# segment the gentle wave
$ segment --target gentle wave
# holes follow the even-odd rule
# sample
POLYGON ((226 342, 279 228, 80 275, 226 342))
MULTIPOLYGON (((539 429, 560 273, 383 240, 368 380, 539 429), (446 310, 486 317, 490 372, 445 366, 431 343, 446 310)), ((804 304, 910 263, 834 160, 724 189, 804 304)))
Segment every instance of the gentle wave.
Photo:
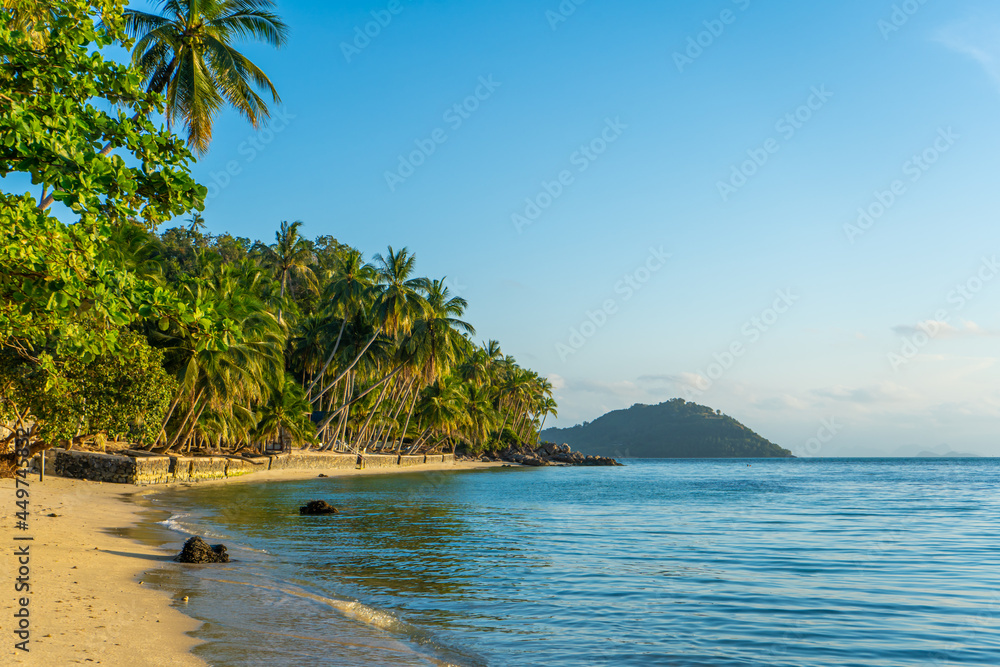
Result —
POLYGON ((432 485, 421 475, 345 478, 199 489, 164 495, 176 526, 199 525, 230 536, 227 546, 257 550, 219 579, 208 570, 186 571, 194 614, 209 622, 199 653, 216 665, 443 665, 769 665, 794 667, 1000 664, 1000 529, 998 525, 1000 460, 767 461, 630 462, 627 468, 518 469, 437 476, 432 485), (321 496, 344 511, 326 520, 304 520, 289 509, 321 496), (267 632, 269 649, 252 657, 241 647, 267 632))

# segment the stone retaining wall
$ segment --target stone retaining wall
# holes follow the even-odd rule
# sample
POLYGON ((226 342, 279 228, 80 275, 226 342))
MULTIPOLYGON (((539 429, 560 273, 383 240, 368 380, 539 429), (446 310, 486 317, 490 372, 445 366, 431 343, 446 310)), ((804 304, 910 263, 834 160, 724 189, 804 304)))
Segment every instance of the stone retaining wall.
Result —
POLYGON ((421 465, 425 464, 425 455, 400 455, 398 465, 404 467, 421 465))
POLYGON ((171 471, 172 461, 170 457, 164 456, 157 456, 155 457, 137 457, 133 459, 135 467, 135 473, 132 483, 140 485, 168 483, 174 479, 171 471))
POLYGON ((302 469, 352 469, 356 467, 357 461, 357 456, 353 454, 319 453, 309 455, 292 453, 280 455, 270 456, 269 470, 302 469))
POLYGON ((363 456, 364 468, 386 468, 398 466, 398 455, 366 454, 363 456))
POLYGON ((52 458, 46 461, 47 466, 51 465, 50 471, 57 476, 103 482, 122 483, 135 483, 136 464, 134 459, 127 457, 97 453, 57 450, 52 458))
MULTIPOLYGON (((221 479, 240 476, 268 470, 328 470, 356 468, 357 458, 356 454, 320 453, 308 454, 294 453, 258 458, 259 463, 224 457, 140 456, 136 457, 54 449, 45 452, 47 472, 57 476, 103 482, 142 485, 221 479)), ((381 469, 397 467, 414 467, 429 463, 454 463, 454 455, 425 455, 365 454, 363 467, 381 469)))
POLYGON ((191 459, 190 477, 190 481, 197 481, 219 479, 224 479, 226 476, 226 468, 229 460, 221 457, 195 457, 191 459))

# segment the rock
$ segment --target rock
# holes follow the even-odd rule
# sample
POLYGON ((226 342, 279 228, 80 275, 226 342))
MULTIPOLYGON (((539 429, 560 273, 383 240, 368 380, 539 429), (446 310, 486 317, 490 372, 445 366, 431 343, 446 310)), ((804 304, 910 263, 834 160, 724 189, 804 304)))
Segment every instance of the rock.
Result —
POLYGON ((328 478, 329 476, 325 474, 319 474, 318 477, 321 478, 328 478))
POLYGON ((323 500, 315 500, 309 502, 304 506, 300 507, 299 511, 301 515, 325 515, 338 513, 338 510, 323 500))
POLYGON ((220 544, 216 545, 208 545, 201 537, 195 536, 188 539, 185 543, 181 552, 174 560, 184 563, 226 563, 230 562, 226 547, 220 544))

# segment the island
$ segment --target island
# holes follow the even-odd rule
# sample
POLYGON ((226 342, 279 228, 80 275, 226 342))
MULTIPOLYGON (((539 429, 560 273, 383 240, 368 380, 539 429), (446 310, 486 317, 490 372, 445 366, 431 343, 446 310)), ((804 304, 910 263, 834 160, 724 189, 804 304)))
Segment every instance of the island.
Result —
POLYGON ((621 458, 793 458, 792 452, 769 441, 731 417, 709 407, 677 398, 656 405, 636 404, 627 409, 612 411, 592 421, 568 428, 548 428, 541 433, 542 440, 565 443, 585 454, 621 458))

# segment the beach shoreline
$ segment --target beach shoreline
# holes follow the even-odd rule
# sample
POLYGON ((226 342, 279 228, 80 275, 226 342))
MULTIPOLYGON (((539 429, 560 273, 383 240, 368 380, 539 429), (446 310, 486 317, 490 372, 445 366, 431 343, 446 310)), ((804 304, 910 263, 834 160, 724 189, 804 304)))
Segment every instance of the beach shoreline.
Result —
POLYGON ((321 473, 330 477, 394 474, 442 473, 500 467, 500 463, 462 462, 398 468, 264 471, 253 475, 195 482, 180 482, 143 487, 87 481, 49 476, 41 484, 35 474, 28 477, 29 515, 28 530, 17 530, 15 480, 0 479, 0 495, 10 507, 0 519, 5 551, 11 554, 4 568, 4 595, 0 596, 0 631, 5 643, 0 653, 3 664, 36 665, 92 664, 196 667, 207 664, 191 652, 201 641, 191 636, 202 624, 178 609, 169 590, 143 581, 143 574, 171 562, 172 556, 153 544, 139 540, 130 532, 144 522, 150 509, 144 498, 166 491, 209 485, 280 482, 317 478, 321 473), (22 597, 28 598, 29 652, 17 650, 14 622, 22 597), (30 591, 14 592, 18 569, 15 552, 23 543, 29 545, 30 591), (14 537, 32 537, 16 542, 14 537))

